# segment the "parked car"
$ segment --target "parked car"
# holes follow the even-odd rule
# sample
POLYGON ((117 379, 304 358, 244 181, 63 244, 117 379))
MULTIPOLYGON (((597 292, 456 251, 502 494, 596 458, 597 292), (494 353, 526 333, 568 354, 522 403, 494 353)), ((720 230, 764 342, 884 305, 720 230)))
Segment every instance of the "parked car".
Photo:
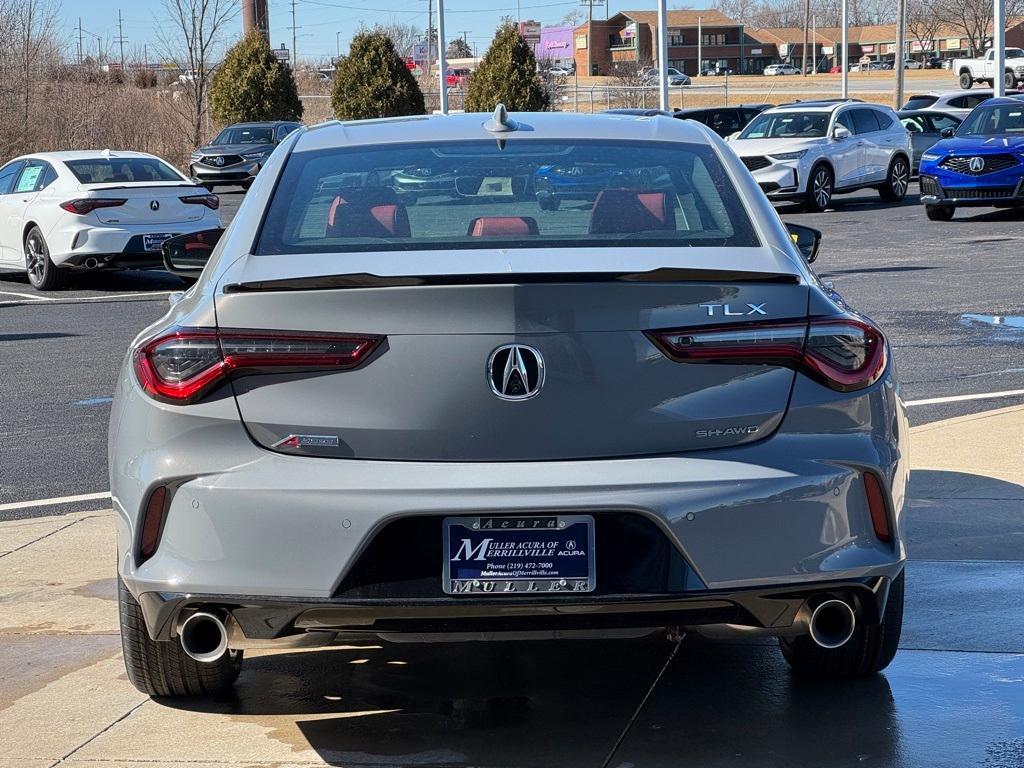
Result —
POLYGON ((820 211, 830 207, 834 194, 870 187, 876 188, 884 201, 899 201, 905 196, 909 182, 913 152, 910 137, 891 109, 878 105, 839 100, 789 104, 768 109, 756 116, 730 145, 754 176, 771 200, 800 200, 808 211, 820 211))
POLYGON ((924 68, 924 64, 920 61, 908 58, 904 60, 904 69, 911 70, 916 70, 924 68))
POLYGON ((727 67, 719 65, 716 65, 705 68, 702 72, 702 76, 725 76, 733 74, 733 70, 727 67))
POLYGON ((696 108, 679 110, 675 112, 673 116, 679 119, 691 119, 703 123, 724 138, 729 136, 739 131, 748 124, 752 118, 773 105, 767 104, 754 104, 730 107, 696 108))
POLYGON ((921 155, 940 140, 942 131, 949 129, 956 130, 962 121, 960 117, 950 114, 928 110, 901 110, 897 112, 901 123, 911 136, 913 149, 912 172, 916 175, 920 162, 921 155))
POLYGON ((575 74, 575 68, 567 66, 558 65, 550 67, 546 71, 549 76, 570 77, 575 74))
POLYGON ((944 59, 937 57, 929 57, 925 63, 925 68, 930 69, 939 69, 943 68, 944 64, 944 59))
POLYGON ((164 248, 171 268, 196 275, 200 253, 209 258, 196 288, 133 341, 112 402, 109 463, 116 518, 120 623, 128 678, 144 693, 159 696, 223 693, 238 677, 245 648, 327 645, 337 639, 519 637, 524 627, 557 637, 681 626, 777 635, 785 658, 801 675, 829 678, 873 675, 897 652, 904 596, 903 502, 908 476, 908 427, 887 339, 876 324, 848 307, 811 272, 821 233, 782 222, 733 153, 693 122, 540 112, 507 116, 500 105, 494 117, 470 114, 323 125, 291 136, 263 170, 271 179, 249 198, 210 256, 209 236, 177 238, 164 248), (430 164, 449 174, 485 167, 495 180, 538 169, 555 158, 567 168, 605 162, 625 185, 603 189, 585 206, 543 212, 534 198, 452 197, 411 219, 386 185, 340 196, 322 193, 324 179, 343 172, 389 179, 396 168, 430 164), (650 168, 652 187, 632 173, 650 168))
POLYGON ((163 268, 160 247, 171 236, 220 226, 219 200, 160 158, 142 152, 96 151, 36 153, 14 159, 0 168, 0 268, 24 270, 35 290, 48 291, 60 288, 72 273, 121 268, 163 268))
POLYGON ((1022 156, 1024 149, 1024 98, 1018 97, 991 98, 975 109, 954 132, 950 127, 943 131, 941 140, 922 154, 920 169, 921 201, 930 220, 948 221, 953 218, 956 208, 972 206, 997 207, 1019 207, 1024 205, 1020 192, 1024 171, 1022 156))
POLYGON ((792 64, 779 63, 770 65, 763 70, 763 76, 800 75, 800 69, 792 64))
POLYGON ((880 61, 872 61, 861 65, 860 71, 884 71, 892 69, 892 65, 890 62, 880 61))
POLYGON ((447 68, 445 74, 445 78, 447 86, 452 87, 461 87, 468 81, 471 71, 469 68, 447 68))
MULTIPOLYGON (((963 120, 975 107, 993 97, 993 91, 989 89, 973 89, 944 92, 933 92, 910 95, 901 109, 907 110, 928 110, 956 116, 963 120)), ((1020 93, 1021 91, 1010 89, 1008 95, 1020 93)))
MULTIPOLYGON (((955 59, 952 63, 952 69, 956 74, 961 89, 969 89, 976 83, 985 83, 992 88, 995 70, 994 50, 989 49, 982 58, 964 59, 955 59)), ((1024 79, 1024 51, 1020 48, 1005 48, 1003 80, 1006 88, 1016 88, 1024 79)))
POLYGON ((301 123, 292 122, 271 121, 236 124, 223 129, 211 143, 198 149, 191 155, 189 169, 191 177, 211 191, 217 186, 227 186, 240 185, 247 190, 276 147, 288 134, 301 127, 301 123))
MULTIPOLYGON (((666 70, 668 78, 668 84, 672 86, 683 86, 692 84, 689 76, 674 68, 669 68, 666 70)), ((643 73, 642 78, 646 84, 658 84, 660 81, 659 69, 648 69, 643 73)))
POLYGON ((617 108, 603 111, 606 114, 613 114, 644 117, 663 116, 673 117, 675 113, 665 110, 650 108, 617 108))

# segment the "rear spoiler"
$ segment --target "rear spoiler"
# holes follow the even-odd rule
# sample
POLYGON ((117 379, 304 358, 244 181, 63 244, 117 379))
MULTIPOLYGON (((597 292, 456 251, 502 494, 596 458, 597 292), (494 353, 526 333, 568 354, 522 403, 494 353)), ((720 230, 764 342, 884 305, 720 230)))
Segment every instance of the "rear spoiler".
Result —
POLYGON ((102 182, 79 182, 80 186, 91 191, 100 191, 126 189, 136 190, 149 189, 162 189, 187 188, 192 189, 199 188, 206 189, 201 185, 190 182, 183 181, 181 182, 169 183, 159 184, 161 183, 147 184, 142 183, 132 184, 111 184, 107 185, 102 182))
POLYGON ((645 272, 577 272, 472 274, 405 276, 379 276, 366 273, 357 273, 289 278, 233 283, 224 286, 223 293, 232 293, 317 290, 428 286, 619 282, 679 282, 800 284, 800 275, 777 273, 665 267, 645 272))

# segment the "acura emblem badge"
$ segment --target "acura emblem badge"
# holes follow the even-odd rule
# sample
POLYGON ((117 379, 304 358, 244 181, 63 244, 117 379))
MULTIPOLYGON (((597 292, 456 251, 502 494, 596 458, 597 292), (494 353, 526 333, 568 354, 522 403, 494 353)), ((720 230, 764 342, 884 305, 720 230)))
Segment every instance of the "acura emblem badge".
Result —
POLYGON ((512 401, 526 400, 538 394, 544 382, 545 374, 543 358, 537 350, 528 346, 516 344, 507 344, 499 347, 492 352, 488 361, 487 375, 492 392, 500 398, 512 401))
POLYGON ((152 200, 150 203, 150 207, 152 211, 158 211, 160 207, 160 203, 156 200, 152 200))
POLYGON ((213 158, 214 165, 215 164, 218 166, 223 166, 225 163, 225 158, 222 156, 217 156, 213 158))
POLYGON ((973 172, 977 173, 982 171, 985 167, 985 163, 984 158, 975 156, 977 157, 971 157, 969 161, 969 169, 973 172))

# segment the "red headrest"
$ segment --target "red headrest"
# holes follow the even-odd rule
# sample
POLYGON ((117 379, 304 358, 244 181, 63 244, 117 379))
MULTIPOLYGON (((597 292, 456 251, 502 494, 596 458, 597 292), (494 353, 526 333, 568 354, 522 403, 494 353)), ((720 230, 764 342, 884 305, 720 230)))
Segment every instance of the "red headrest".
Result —
POLYGON ((349 201, 341 197, 335 197, 329 210, 325 235, 329 237, 409 237, 411 233, 409 219, 405 206, 400 203, 390 202, 377 202, 370 200, 357 200, 349 201))
POLYGON ((506 216, 508 217, 489 216, 475 218, 470 222, 467 233, 470 237, 529 235, 535 235, 539 234, 538 224, 534 218, 530 217, 506 216))
POLYGON ((649 192, 626 189, 608 189, 600 192, 595 200, 590 217, 590 233, 622 234, 655 230, 676 230, 675 213, 665 192, 649 192))

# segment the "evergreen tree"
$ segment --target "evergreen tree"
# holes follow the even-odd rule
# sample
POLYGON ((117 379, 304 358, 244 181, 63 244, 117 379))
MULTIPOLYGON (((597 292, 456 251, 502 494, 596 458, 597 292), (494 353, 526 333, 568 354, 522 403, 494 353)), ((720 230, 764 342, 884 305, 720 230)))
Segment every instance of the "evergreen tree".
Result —
POLYGON ((536 60, 531 48, 523 39, 513 23, 507 22, 498 27, 495 37, 477 69, 470 78, 466 101, 466 110, 474 112, 491 112, 500 101, 510 111, 542 111, 549 107, 550 99, 536 71, 536 60))
POLYGON ((420 114, 425 112, 423 95, 413 75, 395 49, 392 40, 383 31, 376 31, 358 33, 351 42, 349 54, 338 62, 333 84, 332 103, 335 115, 340 119, 362 119, 420 114))
POLYGON ((446 59, 453 59, 471 58, 473 54, 472 50, 468 43, 462 38, 455 38, 449 42, 446 52, 446 59))
POLYGON ((217 121, 228 123, 269 120, 298 120, 302 118, 303 108, 291 69, 276 59, 266 38, 259 31, 253 30, 227 53, 222 64, 213 75, 209 99, 212 114, 217 121))

